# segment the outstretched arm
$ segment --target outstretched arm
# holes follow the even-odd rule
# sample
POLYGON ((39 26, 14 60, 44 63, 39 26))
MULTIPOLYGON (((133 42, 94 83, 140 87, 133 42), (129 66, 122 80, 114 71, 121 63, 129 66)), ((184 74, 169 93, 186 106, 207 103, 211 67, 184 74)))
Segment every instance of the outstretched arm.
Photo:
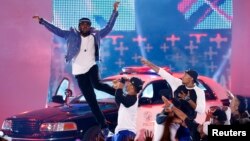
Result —
POLYGON ((161 67, 159 67, 146 59, 142 57, 141 56, 141 60, 142 64, 143 64, 149 67, 155 71, 157 74, 159 72, 160 68, 161 67))
POLYGON ((118 6, 120 2, 115 2, 113 6, 114 7, 113 12, 107 24, 104 28, 100 30, 100 37, 103 38, 104 37, 112 30, 118 15, 118 6))
POLYGON ((157 73, 169 83, 172 89, 172 91, 175 91, 176 90, 178 86, 182 85, 182 83, 181 79, 175 77, 170 74, 170 73, 156 65, 146 59, 142 57, 141 56, 141 60, 142 64, 143 64, 149 67, 155 71, 157 73))
POLYGON ((63 30, 50 23, 39 16, 34 16, 32 17, 35 21, 36 20, 41 24, 45 26, 48 30, 57 35, 63 38, 66 38, 67 35, 68 37, 69 31, 63 30))

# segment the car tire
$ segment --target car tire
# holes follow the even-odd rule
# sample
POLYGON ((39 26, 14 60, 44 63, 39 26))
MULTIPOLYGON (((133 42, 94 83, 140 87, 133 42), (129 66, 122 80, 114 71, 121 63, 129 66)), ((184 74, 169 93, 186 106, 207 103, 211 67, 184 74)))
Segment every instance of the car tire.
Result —
POLYGON ((94 127, 90 127, 85 133, 82 139, 82 141, 92 141, 96 139, 101 132, 101 130, 99 126, 92 126, 94 127))

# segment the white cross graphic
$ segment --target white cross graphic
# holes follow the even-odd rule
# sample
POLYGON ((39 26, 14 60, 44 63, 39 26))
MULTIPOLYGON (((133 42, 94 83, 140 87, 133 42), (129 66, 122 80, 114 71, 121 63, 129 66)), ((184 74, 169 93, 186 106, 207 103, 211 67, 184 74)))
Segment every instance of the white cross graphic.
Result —
POLYGON ((217 67, 216 64, 215 66, 213 62, 212 61, 210 65, 208 65, 208 69, 209 68, 211 72, 214 72, 217 67))
POLYGON ((209 56, 209 60, 212 60, 214 55, 217 55, 218 53, 214 51, 213 50, 211 46, 210 45, 209 50, 208 52, 204 52, 205 56, 209 55, 207 56, 209 56))
POLYGON ((193 51, 194 49, 198 49, 198 46, 193 45, 193 41, 190 41, 190 42, 189 46, 185 46, 185 49, 189 49, 190 50, 190 54, 191 54, 195 53, 193 51))
POLYGON ((168 51, 166 50, 170 48, 165 44, 167 43, 165 43, 159 48, 163 50, 163 52, 164 52, 168 51))
POLYGON ((146 51, 149 52, 151 52, 149 51, 153 49, 152 45, 151 47, 149 43, 147 43, 147 46, 145 46, 146 51))
POLYGON ((115 62, 115 64, 117 64, 121 69, 122 65, 125 65, 125 62, 121 60, 123 59, 119 58, 118 61, 115 62))
POLYGON ((179 53, 178 53, 177 53, 172 56, 174 60, 178 61, 183 58, 182 57, 179 53))
POLYGON ((120 52, 120 56, 123 56, 123 52, 129 49, 127 48, 129 47, 124 47, 123 44, 123 42, 120 42, 120 46, 115 48, 115 50, 120 52))
POLYGON ((192 56, 191 59, 190 58, 188 62, 191 63, 192 66, 195 66, 198 61, 195 56, 192 56))
POLYGON ((142 56, 138 56, 136 52, 132 58, 136 63, 141 57, 142 56))

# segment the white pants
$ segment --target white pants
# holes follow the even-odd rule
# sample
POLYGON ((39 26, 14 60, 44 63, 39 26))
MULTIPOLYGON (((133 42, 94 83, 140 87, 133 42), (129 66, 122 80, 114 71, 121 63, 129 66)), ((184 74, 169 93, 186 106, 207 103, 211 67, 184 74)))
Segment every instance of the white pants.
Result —
POLYGON ((180 125, 175 123, 171 123, 169 128, 170 130, 170 137, 171 141, 176 141, 176 135, 178 128, 179 130, 180 125))
MULTIPOLYGON (((162 138, 164 130, 164 127, 165 123, 159 124, 158 125, 155 121, 154 128, 154 134, 153 141, 160 141, 161 137, 162 138)), ((175 138, 178 128, 179 130, 180 125, 175 123, 171 123, 170 127, 169 125, 170 133, 170 137, 171 141, 176 141, 176 138, 175 138)))

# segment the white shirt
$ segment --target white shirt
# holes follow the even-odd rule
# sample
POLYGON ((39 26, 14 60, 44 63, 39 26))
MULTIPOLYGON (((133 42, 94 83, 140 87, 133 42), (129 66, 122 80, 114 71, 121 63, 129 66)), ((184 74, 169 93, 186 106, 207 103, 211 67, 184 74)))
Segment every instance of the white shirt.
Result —
MULTIPOLYGON (((196 107, 195 111, 201 114, 205 113, 205 108, 206 102, 205 97, 205 93, 202 89, 195 85, 193 88, 189 88, 185 87, 188 89, 194 89, 196 93, 197 98, 195 103, 196 103, 197 106, 196 107)), ((182 80, 173 76, 169 73, 163 69, 161 67, 158 73, 158 74, 168 82, 171 87, 173 92, 181 85, 182 85, 182 80)))
POLYGON ((89 71, 89 70, 92 66, 96 64, 95 58, 95 54, 94 37, 91 35, 85 37, 81 36, 81 45, 80 50, 77 56, 73 59, 72 64, 72 74, 75 75, 84 74, 89 71))
POLYGON ((138 97, 137 100, 134 105, 131 106, 127 108, 121 103, 118 111, 118 123, 116 128, 115 129, 115 134, 116 134, 120 131, 124 130, 128 130, 136 134, 136 122, 137 118, 138 102, 138 97))

